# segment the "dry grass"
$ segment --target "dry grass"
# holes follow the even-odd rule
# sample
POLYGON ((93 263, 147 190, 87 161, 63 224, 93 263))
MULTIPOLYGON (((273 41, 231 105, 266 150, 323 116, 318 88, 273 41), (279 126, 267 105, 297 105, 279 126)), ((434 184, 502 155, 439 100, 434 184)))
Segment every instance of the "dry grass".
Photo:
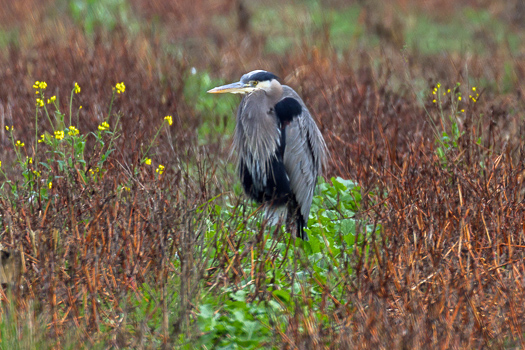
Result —
MULTIPOLYGON (((225 235, 223 254, 210 263, 205 253, 206 211, 196 210, 218 194, 230 191, 235 180, 223 180, 229 142, 226 135, 205 146, 197 146, 197 129, 205 116, 188 103, 183 87, 193 65, 229 80, 250 69, 262 68, 274 71, 299 92, 314 112, 332 155, 327 174, 355 180, 361 185, 362 207, 357 215, 381 226, 381 235, 366 239, 361 250, 348 251, 354 275, 340 276, 345 292, 336 294, 332 280, 322 285, 327 325, 298 307, 287 314, 288 326, 284 330, 275 324, 275 347, 287 349, 335 348, 458 349, 523 347, 525 316, 525 269, 524 140, 523 135, 525 58, 513 55, 501 44, 493 54, 477 55, 445 54, 428 57, 408 50, 398 51, 397 40, 386 34, 380 47, 362 47, 338 57, 330 46, 313 48, 302 44, 286 55, 266 54, 263 49, 266 39, 252 31, 243 32, 205 26, 209 11, 228 14, 231 23, 236 23, 236 3, 227 0, 213 6, 205 1, 173 3, 164 1, 131 1, 132 8, 141 10, 146 18, 157 18, 167 30, 160 34, 146 31, 131 35, 121 25, 109 33, 102 30, 88 37, 68 19, 60 24, 27 17, 20 8, 29 8, 30 0, 3 11, 13 24, 29 25, 19 45, 10 45, 0 57, 0 117, 4 125, 13 125, 27 145, 34 139, 34 113, 32 84, 36 80, 48 81, 54 94, 67 96, 75 80, 82 88, 79 130, 95 130, 103 120, 114 83, 124 80, 128 88, 125 97, 117 100, 114 110, 123 115, 121 135, 101 181, 84 183, 81 176, 64 177, 53 185, 57 200, 37 203, 24 198, 0 197, 3 246, 21 253, 23 264, 21 287, 12 290, 18 311, 27 310, 47 320, 45 340, 59 348, 71 334, 86 347, 101 342, 111 347, 154 348, 153 337, 166 346, 177 342, 181 333, 192 339, 199 337, 194 322, 200 293, 221 286, 239 287, 242 274, 240 264, 250 251, 237 251, 244 242, 261 256, 273 257, 264 247, 262 234, 255 237, 225 235), (439 123, 439 110, 431 101, 430 93, 437 82, 449 87, 460 81, 467 90, 471 81, 490 81, 477 103, 465 103, 466 113, 459 126, 464 133, 443 160, 436 153, 436 133, 431 121, 439 123), (155 147, 155 160, 168 169, 159 181, 149 170, 132 171, 140 162, 140 151, 147 145, 165 115, 173 115, 175 123, 171 128, 172 143, 163 135, 155 147), (156 285, 155 306, 144 318, 148 320, 163 312, 161 328, 153 331, 129 315, 134 312, 133 298, 145 298, 142 284, 156 285), (504 64, 517 82, 506 93, 498 89, 504 80, 504 64), (168 325, 168 303, 176 303, 177 313, 168 325), (179 57, 166 51, 169 44, 182 48, 179 57), (167 295, 171 282, 177 286, 177 295, 167 295), (188 20, 188 14, 195 14, 200 21, 188 20), (130 191, 121 191, 122 184, 128 184, 130 191), (45 29, 35 35, 39 23, 45 29)), ((21 175, 4 167, 14 156, 6 134, 2 134, 2 167, 11 178, 21 175)), ((249 297, 255 301, 268 299, 257 273, 264 274, 263 264, 255 274, 256 294, 249 297)), ((426 5, 444 11, 455 11, 451 1, 433 1, 426 5)), ((494 12, 500 17, 512 10, 497 7, 494 12)), ((410 8, 411 1, 399 1, 400 10, 410 8)), ((309 296, 297 295, 298 303, 308 304, 309 296)), ((363 19, 373 31, 375 18, 363 19)))

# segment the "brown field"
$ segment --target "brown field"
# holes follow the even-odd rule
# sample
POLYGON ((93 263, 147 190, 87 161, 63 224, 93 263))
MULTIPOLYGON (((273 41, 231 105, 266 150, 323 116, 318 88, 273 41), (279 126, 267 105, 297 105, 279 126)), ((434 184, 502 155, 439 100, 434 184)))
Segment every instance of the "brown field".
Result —
MULTIPOLYGON (((216 83, 233 81, 252 69, 267 69, 298 91, 314 115, 332 154, 324 178, 341 177, 359 184, 360 204, 355 213, 356 234, 365 238, 332 260, 335 267, 320 279, 314 266, 301 258, 282 269, 289 287, 299 269, 309 275, 319 295, 314 298, 304 284, 280 315, 262 327, 272 334, 252 348, 303 349, 523 349, 525 330, 525 7, 521 1, 398 0, 386 5, 379 1, 293 1, 285 6, 276 1, 232 1, 106 0, 108 17, 90 15, 89 10, 74 10, 89 0, 5 1, 0 6, 0 155, 3 187, 0 193, 0 242, 12 260, 2 260, 3 268, 15 271, 12 277, 1 275, 1 301, 0 348, 21 348, 244 348, 218 346, 234 337, 226 333, 208 344, 198 322, 204 301, 230 291, 247 290, 248 305, 263 305, 272 299, 270 273, 284 261, 267 237, 288 246, 288 234, 253 234, 244 228, 249 212, 227 220, 213 211, 230 203, 235 211, 246 210, 229 155, 237 99, 211 98, 204 93, 216 83), (58 160, 68 158, 35 143, 35 81, 47 81, 46 98, 56 94, 60 109, 69 116, 69 98, 75 82, 82 88, 72 103, 74 125, 87 136, 85 165, 74 162, 63 170, 58 160), (48 181, 35 180, 36 195, 23 185, 25 171, 41 171, 41 178, 52 179, 52 189, 40 196, 48 181), (16 138, 26 143, 19 155, 34 157, 35 163, 20 165, 6 126, 14 127, 16 138), (167 114, 173 116, 173 126, 163 126, 150 151, 151 167, 140 163, 167 114), (106 119, 115 131, 98 144, 93 133, 106 119), (113 86, 124 81, 127 91, 116 96, 108 116, 113 86), (161 176, 154 170, 161 164, 167 168, 161 176), (367 234, 367 226, 378 230, 378 234, 367 234), (214 226, 215 240, 206 234, 214 226)), ((37 135, 57 129, 40 108, 37 135)), ((293 243, 292 252, 303 257, 298 243, 293 243)))

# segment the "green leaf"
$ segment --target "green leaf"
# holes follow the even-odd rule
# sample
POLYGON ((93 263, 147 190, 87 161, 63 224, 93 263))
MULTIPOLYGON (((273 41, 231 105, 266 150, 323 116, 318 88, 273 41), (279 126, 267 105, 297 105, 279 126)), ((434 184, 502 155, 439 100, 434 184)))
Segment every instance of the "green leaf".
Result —
POLYGON ((244 290, 239 290, 229 296, 236 301, 245 302, 246 300, 246 291, 244 290))
POLYGON ((271 293, 275 296, 274 297, 282 301, 283 303, 288 304, 290 300, 290 292, 286 290, 282 290, 275 290, 271 293))
POLYGON ((247 334, 247 339, 252 339, 253 334, 260 328, 259 323, 255 321, 245 321, 243 327, 244 330, 247 334))

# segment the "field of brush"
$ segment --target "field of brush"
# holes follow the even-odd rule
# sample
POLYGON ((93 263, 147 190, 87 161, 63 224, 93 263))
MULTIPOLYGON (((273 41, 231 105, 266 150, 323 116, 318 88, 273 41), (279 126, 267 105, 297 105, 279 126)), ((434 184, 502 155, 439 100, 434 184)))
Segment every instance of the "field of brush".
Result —
POLYGON ((345 1, 339 0, 278 1, 208 0, 21 0, 1 2, 0 17, 0 349, 465 349, 493 348, 515 349, 525 347, 525 6, 522 1, 448 0, 345 1), (262 210, 244 197, 230 151, 239 96, 206 95, 210 88, 238 80, 242 74, 255 69, 271 70, 303 97, 327 142, 331 156, 315 195, 308 224, 309 243, 293 238, 281 227, 264 227, 262 210))

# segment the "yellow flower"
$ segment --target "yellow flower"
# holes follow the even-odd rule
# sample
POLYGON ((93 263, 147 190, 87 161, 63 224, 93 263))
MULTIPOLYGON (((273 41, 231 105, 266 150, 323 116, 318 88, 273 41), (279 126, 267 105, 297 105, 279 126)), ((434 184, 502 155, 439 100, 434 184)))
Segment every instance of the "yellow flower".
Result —
POLYGON ((102 124, 98 126, 98 128, 101 132, 102 131, 109 129, 109 124, 107 122, 103 122, 102 124))
POLYGON ((41 143, 45 141, 45 134, 41 134, 41 137, 38 141, 38 143, 41 143))
POLYGON ((431 102, 436 103, 436 100, 435 99, 431 102))
POLYGON ((69 128, 68 135, 73 136, 77 135, 79 134, 79 130, 74 126, 70 126, 69 128))
POLYGON ((24 147, 25 145, 24 143, 19 140, 18 139, 15 145, 17 147, 24 147))
POLYGON ((452 91, 449 89, 448 88, 447 93, 450 93, 452 91))
POLYGON ((152 161, 150 158, 145 158, 147 159, 143 162, 147 165, 151 165, 152 161))
POLYGON ((76 94, 80 93, 81 89, 77 82, 75 82, 74 89, 75 94, 76 94))
POLYGON ((464 113, 466 111, 463 109, 461 109, 461 112, 464 113))
POLYGON ((43 107, 44 105, 44 101, 42 99, 38 98, 36 100, 36 105, 39 107, 43 107))
POLYGON ((33 173, 36 177, 40 177, 41 176, 41 172, 34 170, 33 173))
POLYGON ((163 173, 165 168, 163 165, 159 164, 158 168, 156 170, 157 173, 159 173, 159 175, 163 173))
POLYGON ((82 106, 79 106, 79 110, 82 109, 82 106))
POLYGON ((173 122, 172 120, 172 116, 167 116, 163 119, 167 120, 168 124, 171 126, 173 122))
POLYGON ((48 104, 53 103, 56 101, 56 96, 52 96, 51 98, 47 99, 47 102, 48 104))
POLYGON ((0 168, 2 163, 0 160, 0 168))
POLYGON ((43 81, 42 82, 36 81, 33 86, 33 88, 38 89, 36 90, 40 89, 43 90, 47 88, 47 83, 43 81))
POLYGON ((32 158, 31 157, 27 157, 26 155, 26 162, 30 164, 32 164, 32 158))
POLYGON ((51 189, 52 189, 52 184, 53 186, 52 182, 49 182, 48 184, 48 188, 51 189))
POLYGON ((55 131, 54 134, 56 139, 58 140, 62 140, 64 137, 64 131, 55 131))
POLYGON ((462 100, 461 96, 458 96, 458 101, 461 101, 462 100))
POLYGON ((441 84, 439 82, 437 85, 437 88, 440 88, 441 84))
POLYGON ((119 93, 124 93, 126 88, 123 82, 119 83, 117 83, 115 87, 118 93, 121 94, 119 93))
POLYGON ((8 132, 10 130, 9 126, 6 125, 5 127, 8 132))
POLYGON ((472 91, 476 91, 476 87, 472 87, 472 91))

